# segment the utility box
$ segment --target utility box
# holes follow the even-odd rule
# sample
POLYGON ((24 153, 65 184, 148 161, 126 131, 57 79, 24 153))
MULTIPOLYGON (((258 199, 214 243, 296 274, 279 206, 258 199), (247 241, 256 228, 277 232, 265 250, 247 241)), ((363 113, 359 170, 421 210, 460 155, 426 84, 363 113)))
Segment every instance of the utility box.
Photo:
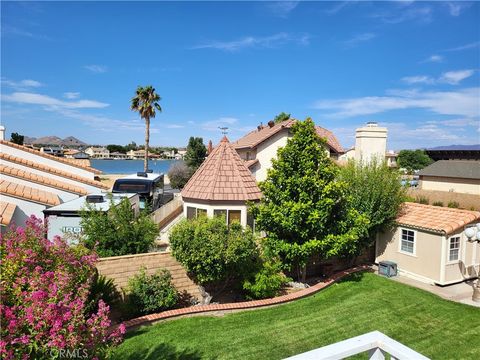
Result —
POLYGON ((378 272, 379 274, 384 276, 389 277, 397 276, 397 265, 395 262, 389 261, 383 261, 379 262, 378 272))

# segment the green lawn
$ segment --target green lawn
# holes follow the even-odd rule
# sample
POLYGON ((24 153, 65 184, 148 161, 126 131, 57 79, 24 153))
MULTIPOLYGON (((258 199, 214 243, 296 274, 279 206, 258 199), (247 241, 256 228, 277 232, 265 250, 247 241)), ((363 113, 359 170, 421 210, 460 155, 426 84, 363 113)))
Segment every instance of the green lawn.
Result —
POLYGON ((396 340, 433 359, 480 359, 480 309, 444 300, 427 292, 383 278, 371 273, 362 273, 353 275, 310 297, 276 307, 230 314, 223 317, 201 316, 162 322, 152 326, 146 326, 130 333, 114 355, 115 359, 264 359, 280 359, 375 330, 380 331, 396 340))

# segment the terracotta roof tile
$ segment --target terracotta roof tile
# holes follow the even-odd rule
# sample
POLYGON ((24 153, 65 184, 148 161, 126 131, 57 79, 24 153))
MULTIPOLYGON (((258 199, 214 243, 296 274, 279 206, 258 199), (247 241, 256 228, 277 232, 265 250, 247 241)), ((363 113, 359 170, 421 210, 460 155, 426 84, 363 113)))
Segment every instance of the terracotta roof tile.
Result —
MULTIPOLYGON (((258 129, 252 131, 243 137, 238 140, 233 144, 236 149, 254 148, 260 144, 274 135, 285 129, 291 128, 296 121, 295 119, 290 119, 277 124, 272 127, 267 126, 263 126, 260 130, 258 129)), ((333 150, 338 153, 343 153, 344 151, 338 140, 332 132, 319 126, 316 126, 316 131, 319 136, 326 139, 328 146, 333 150)))
POLYGON ((63 171, 49 166, 34 162, 33 161, 0 152, 0 159, 3 160, 25 166, 30 168, 35 169, 52 174, 80 182, 86 184, 102 189, 108 189, 108 186, 98 181, 82 177, 69 172, 63 171))
POLYGON ((84 188, 68 183, 56 180, 16 168, 11 167, 0 164, 0 174, 8 175, 39 184, 58 189, 73 193, 80 195, 87 195, 88 193, 84 188))
POLYGON ((396 220, 397 224, 428 230, 441 233, 448 235, 460 229, 464 226, 479 219, 480 219, 480 212, 435 206, 413 203, 408 202, 404 204, 401 212, 396 220))
POLYGON ((249 168, 255 164, 259 162, 259 160, 257 159, 253 159, 255 160, 246 160, 245 163, 246 167, 249 168))
POLYGON ((10 223, 16 208, 16 206, 17 205, 6 202, 0 201, 0 224, 4 226, 8 226, 10 223))
POLYGON ((182 191, 182 197, 185 198, 214 201, 238 201, 257 200, 261 198, 262 194, 257 185, 255 180, 243 161, 232 145, 225 136, 220 143, 210 154, 188 182, 182 191))
POLYGON ((20 145, 4 140, 0 140, 0 144, 8 146, 19 149, 23 151, 27 152, 46 158, 72 166, 86 170, 92 172, 96 174, 101 174, 102 171, 91 167, 82 165, 72 159, 63 158, 39 152, 28 147, 20 145))
POLYGON ((49 192, 14 183, 4 180, 0 180, 0 193, 3 194, 43 204, 52 206, 61 204, 57 195, 49 192))

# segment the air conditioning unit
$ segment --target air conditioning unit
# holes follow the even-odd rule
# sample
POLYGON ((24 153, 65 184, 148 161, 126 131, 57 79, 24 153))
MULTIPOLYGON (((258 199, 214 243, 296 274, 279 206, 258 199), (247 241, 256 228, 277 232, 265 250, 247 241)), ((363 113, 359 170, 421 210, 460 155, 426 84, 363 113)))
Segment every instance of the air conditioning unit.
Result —
POLYGON ((381 275, 388 277, 397 276, 397 265, 395 262, 389 261, 381 261, 380 263, 379 261, 378 273, 381 275))

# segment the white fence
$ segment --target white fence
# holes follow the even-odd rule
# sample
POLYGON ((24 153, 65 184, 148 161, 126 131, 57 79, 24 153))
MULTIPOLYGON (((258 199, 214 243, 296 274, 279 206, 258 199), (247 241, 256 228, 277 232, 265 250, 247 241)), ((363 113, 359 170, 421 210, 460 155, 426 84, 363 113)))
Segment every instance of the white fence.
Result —
POLYGON ((374 331, 369 333, 352 338, 304 353, 289 357, 288 360, 331 360, 344 359, 351 356, 368 351, 370 360, 385 360, 385 354, 390 354, 391 360, 428 360, 428 358, 400 343, 392 339, 379 331, 374 331))

